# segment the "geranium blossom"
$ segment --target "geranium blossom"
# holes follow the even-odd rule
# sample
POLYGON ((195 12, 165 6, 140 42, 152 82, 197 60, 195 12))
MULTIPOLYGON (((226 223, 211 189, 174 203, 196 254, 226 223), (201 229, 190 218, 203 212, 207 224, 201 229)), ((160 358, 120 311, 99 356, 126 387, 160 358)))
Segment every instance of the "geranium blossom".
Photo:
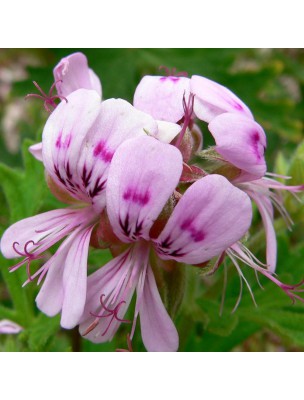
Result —
POLYGON ((245 234, 251 223, 251 208, 248 196, 228 182, 224 177, 217 175, 204 177, 192 185, 185 193, 174 208, 172 215, 167 216, 164 228, 157 232, 158 217, 172 195, 179 181, 182 171, 182 155, 176 147, 162 143, 150 137, 142 137, 130 140, 121 145, 114 155, 109 171, 107 193, 107 213, 114 232, 122 246, 122 253, 89 277, 87 300, 80 330, 83 335, 94 342, 102 342, 111 340, 121 322, 128 322, 123 318, 136 289, 137 295, 131 338, 134 332, 137 315, 140 315, 142 338, 147 349, 151 351, 173 351, 177 349, 178 343, 177 333, 171 320, 163 305, 157 288, 150 261, 150 253, 154 252, 161 260, 175 260, 181 263, 200 264, 221 253, 245 234))
MULTIPOLYGON (((179 123, 181 127, 179 135, 175 141, 175 145, 180 145, 182 141, 182 136, 187 131, 191 132, 196 118, 208 123, 208 128, 215 141, 214 149, 202 152, 202 156, 214 165, 212 173, 218 173, 228 177, 232 183, 247 193, 256 204, 262 219, 266 235, 266 270, 263 269, 263 264, 255 261, 252 253, 239 243, 234 245, 226 252, 236 266, 241 277, 243 276, 236 260, 235 256, 245 263, 267 276, 276 283, 280 282, 271 276, 274 272, 276 267, 277 251, 276 235, 273 222, 274 207, 279 211, 290 227, 292 222, 283 204, 281 191, 288 191, 294 194, 303 191, 304 185, 288 186, 281 183, 272 178, 272 174, 266 173, 267 169, 264 153, 267 145, 265 132, 261 126, 256 122, 249 108, 233 92, 221 85, 204 77, 195 75, 190 78, 174 76, 161 77, 157 76, 145 76, 137 87, 134 97, 134 103, 135 107, 150 113, 152 117, 179 123), (193 103, 193 107, 185 107, 185 104, 193 103)), ((188 165, 188 182, 198 179, 199 169, 195 166, 188 165)), ((224 258, 220 256, 215 265, 214 270, 224 258)))
POLYGON ((36 301, 39 308, 48 315, 53 316, 62 310, 61 325, 67 329, 76 325, 82 313, 86 296, 87 257, 91 234, 94 227, 99 221, 100 214, 105 205, 105 192, 109 165, 116 150, 125 140, 139 136, 146 136, 146 132, 158 134, 157 123, 149 116, 135 109, 127 101, 111 99, 101 103, 99 95, 91 90, 80 89, 68 96, 68 103, 62 102, 50 116, 43 131, 43 160, 50 188, 59 199, 73 205, 67 208, 54 210, 17 222, 5 231, 1 240, 1 251, 6 258, 24 257, 22 261, 10 269, 13 271, 26 263, 30 281, 40 273, 40 279, 48 273, 36 301), (47 249, 65 237, 68 236, 56 252, 37 273, 31 276, 30 269, 31 261, 40 258, 47 249))

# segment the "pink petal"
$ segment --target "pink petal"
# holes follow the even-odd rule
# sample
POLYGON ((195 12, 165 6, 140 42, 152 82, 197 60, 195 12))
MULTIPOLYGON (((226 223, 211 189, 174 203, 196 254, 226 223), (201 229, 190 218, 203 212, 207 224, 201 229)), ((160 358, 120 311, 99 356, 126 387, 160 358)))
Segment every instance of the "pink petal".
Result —
POLYGON ((102 306, 100 300, 101 296, 106 305, 109 310, 113 310, 121 303, 119 307, 118 318, 123 319, 134 293, 138 279, 139 273, 139 264, 140 260, 134 256, 130 248, 112 260, 93 274, 88 278, 87 297, 84 312, 81 320, 80 333, 86 338, 95 343, 101 343, 111 340, 122 322, 115 319, 111 320, 112 316, 102 306), (97 319, 96 315, 104 315, 97 319), (94 325, 94 321, 99 323, 94 325))
MULTIPOLYGON (((121 144, 129 139, 144 136, 148 133, 154 136, 157 131, 157 123, 149 115, 137 110, 129 103, 121 99, 111 99, 104 101, 101 105, 99 114, 94 124, 87 133, 85 144, 81 151, 78 162, 78 174, 83 177, 85 169, 88 175, 92 170, 92 176, 85 190, 94 194, 96 182, 104 183, 103 187, 105 190, 108 175, 109 167, 116 150, 121 144)), ((100 203, 100 193, 91 197, 94 205, 100 203)), ((103 190, 101 195, 105 195, 103 190)))
POLYGON ((88 64, 86 56, 84 54, 77 52, 79 53, 74 53, 62 59, 57 65, 54 69, 54 76, 56 83, 58 94, 66 97, 73 92, 81 88, 95 90, 101 98, 102 93, 101 84, 98 78, 92 70, 88 68, 88 64), (63 82, 56 82, 61 81, 63 82))
POLYGON ((158 291, 154 276, 151 267, 149 266, 147 271, 140 308, 140 315, 141 333, 144 344, 148 351, 156 351, 160 352, 177 351, 179 342, 178 334, 176 329, 164 306, 158 291))
POLYGON ((170 76, 166 77, 156 76, 145 76, 141 81, 137 87, 134 96, 134 106, 139 109, 149 114, 156 119, 171 122, 178 122, 184 115, 183 102, 182 102, 184 94, 188 98, 189 92, 190 79, 183 77, 178 77, 170 76))
POLYGON ((42 143, 38 143, 29 147, 29 152, 39 161, 43 161, 42 156, 42 143))
POLYGON ((74 327, 78 324, 83 312, 86 298, 87 280, 87 265, 89 245, 93 226, 91 226, 73 234, 73 240, 65 261, 63 276, 63 294, 64 292, 62 308, 61 326, 67 329, 70 329, 74 327))
POLYGON ((44 266, 47 270, 47 274, 42 286, 36 298, 36 302, 37 306, 42 312, 51 317, 54 316, 60 312, 62 308, 63 300, 64 296, 62 278, 63 280, 63 274, 66 258, 69 251, 71 247, 73 239, 71 234, 61 245, 56 252, 47 262, 44 266))
POLYGON ((213 257, 220 254, 244 235, 250 226, 252 215, 251 203, 249 198, 244 192, 233 186, 225 177, 218 175, 210 175, 200 179, 191 186, 186 192, 176 206, 164 229, 156 241, 158 251, 161 258, 166 259, 174 259, 178 261, 193 264, 197 264, 207 261, 213 257))
POLYGON ((0 334, 16 334, 20 333, 23 329, 21 326, 16 323, 9 320, 1 320, 0 323, 0 334))
POLYGON ((47 249, 60 240, 76 227, 86 221, 91 217, 91 211, 86 209, 70 209, 68 208, 55 210, 24 219, 14 224, 7 229, 2 236, 1 241, 1 251, 5 258, 15 258, 20 256, 15 249, 22 253, 26 250, 31 253, 40 254, 47 249), (14 250, 14 243, 16 243, 14 250))
POLYGON ((268 198, 262 195, 257 194, 252 191, 248 191, 248 193, 253 200, 256 204, 261 215, 266 235, 266 260, 268 268, 271 273, 275 272, 276 267, 277 255, 277 245, 276 234, 275 229, 273 223, 273 208, 268 198))
POLYGON ((82 201, 89 201, 82 179, 78 172, 78 167, 79 159, 86 145, 85 140, 89 130, 92 128, 100 112, 101 105, 100 98, 96 92, 82 89, 80 89, 68 96, 68 103, 62 101, 56 108, 50 116, 45 126, 42 139, 43 147, 43 161, 46 169, 56 183, 64 189, 68 191, 70 195, 82 201))
POLYGON ((206 122, 210 122, 215 117, 225 112, 235 113, 243 115, 251 119, 253 119, 252 113, 246 105, 233 93, 225 87, 211 80, 200 76, 195 75, 191 77, 190 90, 195 96, 194 111, 198 118, 206 122))
POLYGON ((107 209, 109 218, 115 234, 123 241, 128 242, 139 239, 141 237, 149 241, 149 231, 155 221, 178 183, 182 170, 182 156, 178 149, 171 145, 162 143, 151 137, 146 136, 127 141, 119 147, 113 158, 109 172, 107 192, 107 209))
POLYGON ((256 177, 255 179, 264 176, 266 169, 266 163, 264 157, 264 151, 266 147, 266 136, 261 126, 255 122, 247 118, 237 114, 225 113, 213 119, 209 125, 209 129, 215 139, 217 152, 223 156, 230 163, 256 177))

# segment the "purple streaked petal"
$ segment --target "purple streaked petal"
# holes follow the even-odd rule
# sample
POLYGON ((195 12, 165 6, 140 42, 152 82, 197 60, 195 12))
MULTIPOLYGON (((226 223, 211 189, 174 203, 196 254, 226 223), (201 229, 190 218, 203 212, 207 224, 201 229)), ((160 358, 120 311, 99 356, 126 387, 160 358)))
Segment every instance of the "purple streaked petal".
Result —
POLYGON ((14 322, 9 320, 1 320, 0 323, 0 334, 16 334, 20 333, 23 329, 21 326, 14 322))
POLYGON ((84 223, 86 223, 93 218, 92 210, 88 209, 72 209, 68 208, 55 210, 24 219, 14 224, 7 229, 2 236, 1 241, 1 251, 5 258, 13 258, 20 257, 18 251, 23 254, 25 250, 33 254, 40 254, 64 237, 76 227, 84 223))
POLYGON ((164 259, 174 259, 178 261, 192 264, 196 264, 204 262, 220 254, 244 235, 250 226, 252 215, 251 203, 248 195, 235 187, 225 178, 219 175, 210 175, 200 179, 190 187, 179 201, 160 236, 155 241, 160 257, 164 259))
POLYGON ((236 113, 245 116, 250 119, 253 119, 252 113, 246 105, 233 93, 225 87, 211 80, 200 76, 195 75, 191 77, 190 86, 190 90, 195 96, 194 107, 194 111, 198 118, 206 122, 210 122, 215 117, 225 112, 236 113))
POLYGON ((104 191, 106 184, 110 164, 116 150, 122 143, 128 139, 146 135, 148 133, 154 136, 158 131, 157 123, 149 115, 137 110, 129 103, 121 99, 110 99, 105 101, 101 105, 99 115, 94 124, 91 128, 88 133, 78 161, 78 175, 82 176, 82 181, 94 204, 100 201, 100 194, 104 196, 104 191), (103 189, 98 193, 98 184, 100 185, 104 182, 103 189), (84 183, 84 169, 86 172, 87 182, 84 183), (92 171, 92 176, 88 176, 92 171))
POLYGON ((127 249, 124 253, 115 258, 90 276, 88 277, 87 298, 79 330, 84 337, 95 343, 101 343, 111 340, 119 327, 121 322, 111 316, 109 312, 103 308, 103 304, 110 310, 114 310, 118 305, 119 309, 118 318, 123 319, 134 293, 139 276, 140 258, 134 257, 131 249, 127 249), (100 300, 102 295, 103 300, 102 304, 100 300), (102 316, 99 319, 96 315, 102 316))
POLYGON ((42 154, 42 142, 35 144, 29 147, 29 152, 39 161, 43 161, 42 154))
POLYGON ((133 103, 135 107, 149 114, 156 119, 171 122, 177 122, 184 116, 183 101, 183 96, 189 97, 189 88, 190 82, 189 78, 181 77, 177 77, 145 76, 141 81, 137 87, 134 96, 134 101, 133 103))
POLYGON ((86 57, 83 53, 77 52, 79 53, 74 53, 64 58, 58 63, 54 69, 54 76, 56 83, 58 94, 65 97, 77 90, 82 88, 86 89, 95 90, 101 98, 102 93, 100 81, 96 75, 88 66, 88 62, 86 57))
POLYGON ((109 172, 107 192, 107 211, 112 226, 115 233, 122 241, 127 242, 137 240, 141 237, 149 240, 149 231, 155 221, 178 183, 182 170, 182 156, 178 149, 168 144, 162 143, 153 138, 147 136, 127 141, 119 147, 113 158, 109 172))
POLYGON ((89 131, 94 124, 100 112, 101 104, 100 98, 96 92, 84 89, 80 89, 68 96, 68 103, 62 101, 53 112, 46 123, 43 133, 42 144, 43 161, 46 169, 53 179, 59 186, 68 191, 70 195, 82 201, 88 201, 88 196, 86 192, 83 188, 81 178, 77 172, 80 157, 86 145, 85 139, 89 131))
POLYGON ((179 343, 178 333, 164 306, 158 291, 154 276, 150 265, 147 270, 139 312, 140 317, 141 333, 144 344, 148 351, 160 352, 177 351, 179 343))
POLYGON ((261 126, 255 122, 241 115, 229 113, 225 113, 215 117, 209 125, 209 129, 215 139, 217 152, 223 156, 228 162, 256 177, 255 179, 262 177, 266 171, 266 163, 264 157, 264 151, 266 147, 266 136, 261 126))

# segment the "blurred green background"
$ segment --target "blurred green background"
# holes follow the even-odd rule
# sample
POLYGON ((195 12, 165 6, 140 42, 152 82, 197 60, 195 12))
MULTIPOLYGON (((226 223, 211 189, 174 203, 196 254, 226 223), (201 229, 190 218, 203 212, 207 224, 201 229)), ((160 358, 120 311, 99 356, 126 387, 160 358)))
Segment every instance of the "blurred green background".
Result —
MULTIPOLYGON (((24 95, 35 92, 32 80, 36 81, 47 92, 53 81, 52 70, 62 57, 81 50, 87 56, 90 66, 102 80, 103 98, 120 97, 132 102, 134 91, 142 76, 146 74, 159 74, 159 66, 175 67, 179 71, 187 71, 189 76, 196 74, 205 76, 226 86, 238 95, 251 109, 256 119, 265 129, 268 141, 267 155, 268 171, 293 175, 288 184, 304 184, 304 146, 303 142, 304 104, 304 51, 297 49, 0 49, 0 234, 12 222, 58 206, 58 202, 48 191, 44 182, 43 168, 27 151, 27 146, 40 140, 42 130, 48 115, 39 101, 35 99, 24 101, 24 95)), ((240 306, 235 313, 231 313, 239 293, 239 277, 230 265, 228 269, 228 281, 223 314, 219 316, 224 276, 223 270, 210 277, 204 277, 201 271, 192 267, 183 267, 180 272, 180 288, 185 292, 180 311, 172 310, 180 337, 180 351, 302 351, 304 347, 304 306, 299 303, 292 305, 289 298, 270 282, 261 279, 264 289, 260 288, 249 268, 244 267, 243 271, 250 282, 258 304, 255 308, 245 288, 240 306)), ((22 269, 10 275, 6 270, 12 263, 0 257, 0 320, 6 318, 14 320, 26 329, 18 336, 0 335, 0 350, 8 351, 112 351, 118 348, 125 348, 127 328, 123 325, 111 344, 95 345, 80 338, 76 330, 66 331, 59 329, 59 318, 48 318, 37 311, 34 300, 37 293, 36 283, 20 288, 26 276, 22 269)), ((286 194, 286 205, 295 223, 293 231, 288 232, 280 216, 276 216, 275 223, 279 244, 277 273, 282 281, 295 284, 304 277, 304 207, 286 194)), ((256 213, 247 246, 264 261, 265 241, 259 217, 256 213)), ((93 250, 88 264, 93 268, 104 264, 110 257, 108 252, 93 250)), ((134 349, 141 352, 143 348, 138 331, 133 342, 134 349)), ((203 139, 206 146, 211 142, 206 134, 203 139)))

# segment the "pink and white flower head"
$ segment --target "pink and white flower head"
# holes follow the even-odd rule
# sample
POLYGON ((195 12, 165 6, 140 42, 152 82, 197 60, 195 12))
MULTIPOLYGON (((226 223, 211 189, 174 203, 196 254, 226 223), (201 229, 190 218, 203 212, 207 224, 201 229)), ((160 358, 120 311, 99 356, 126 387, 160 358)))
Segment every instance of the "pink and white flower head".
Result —
MULTIPOLYGON (((34 83, 38 89, 45 97, 45 102, 50 102, 51 98, 51 92, 56 85, 58 96, 53 96, 54 98, 58 97, 64 101, 67 101, 66 97, 78 89, 83 89, 94 90, 102 99, 102 87, 99 79, 93 70, 88 67, 88 62, 86 56, 82 53, 78 52, 70 55, 60 60, 60 61, 56 66, 53 71, 55 82, 51 88, 49 96, 45 94, 35 82, 34 83)), ((42 143, 38 143, 29 147, 29 150, 34 157, 40 161, 42 161, 42 143)), ((51 104, 54 109, 57 105, 52 100, 51 104)), ((42 97, 39 95, 28 95, 27 97, 33 96, 42 97)))
MULTIPOLYGON (((209 156, 206 151, 206 158, 211 157, 215 167, 213 173, 220 173, 229 177, 232 183, 247 193, 256 204, 261 216, 266 231, 266 269, 262 269, 263 264, 254 262, 254 256, 240 243, 232 245, 226 252, 238 269, 240 276, 243 276, 237 264, 236 258, 238 258, 258 271, 267 276, 286 291, 293 289, 289 286, 282 284, 272 276, 276 266, 277 250, 276 235, 273 223, 274 206, 280 212, 290 227, 292 222, 283 204, 282 191, 286 190, 294 194, 303 191, 304 185, 292 186, 287 186, 269 177, 266 172, 267 168, 264 154, 266 147, 266 136, 262 127, 255 121, 249 108, 233 93, 228 89, 221 85, 204 77, 195 75, 190 78, 171 75, 167 77, 153 76, 145 76, 137 87, 134 97, 134 106, 158 118, 181 124, 181 128, 174 141, 175 145, 181 146, 185 132, 192 129, 195 117, 208 123, 208 128, 215 141, 214 153, 209 156)), ((185 182, 194 182, 200 178, 200 172, 196 166, 186 165, 185 182)))
POLYGON ((219 255, 244 235, 250 226, 252 213, 249 197, 243 192, 232 185, 224 177, 217 175, 207 176, 199 180, 190 187, 181 198, 167 220, 165 227, 156 233, 154 228, 162 211, 179 183, 182 171, 182 155, 176 147, 162 143, 151 137, 139 137, 127 141, 120 146, 114 155, 109 171, 106 196, 108 217, 115 234, 121 243, 125 244, 123 252, 88 278, 87 300, 80 327, 80 333, 93 342, 103 342, 111 340, 121 323, 126 322, 125 314, 136 290, 137 296, 131 338, 134 332, 136 320, 139 313, 143 343, 149 351, 175 351, 178 347, 178 334, 161 300, 156 284, 150 258, 151 251, 161 260, 174 260, 181 263, 199 264, 219 255))
POLYGON ((48 180, 53 191, 59 198, 72 206, 67 208, 54 210, 25 219, 14 224, 4 232, 1 241, 1 251, 6 258, 23 257, 23 260, 10 269, 14 271, 26 263, 29 278, 28 282, 41 273, 39 283, 46 274, 46 278, 36 300, 38 308, 51 317, 61 311, 61 325, 66 328, 74 328, 82 314, 86 297, 87 258, 91 234, 94 227, 98 222, 106 201, 105 194, 110 163, 117 148, 126 140, 140 136, 146 136, 146 132, 157 134, 157 123, 149 116, 137 110, 124 100, 110 99, 101 103, 100 96, 93 90, 79 89, 68 96, 68 103, 62 102, 50 116, 44 128, 42 142, 43 160, 48 180), (32 277, 30 271, 31 261, 42 258, 46 250, 65 237, 67 237, 53 256, 32 277))

